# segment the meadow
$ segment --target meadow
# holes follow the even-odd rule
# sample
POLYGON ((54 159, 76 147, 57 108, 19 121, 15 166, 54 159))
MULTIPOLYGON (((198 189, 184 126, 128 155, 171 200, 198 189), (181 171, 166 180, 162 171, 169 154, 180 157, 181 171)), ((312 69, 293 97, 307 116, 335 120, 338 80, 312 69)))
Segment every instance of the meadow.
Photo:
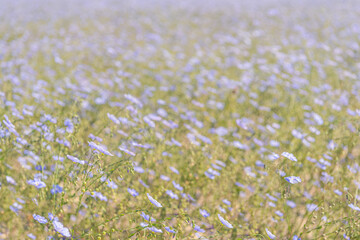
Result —
POLYGON ((281 239, 360 239, 360 141, 360 2, 353 0, 342 1, 304 0, 217 1, 213 0, 134 0, 130 1, 40 0, 0 0, 0 239, 281 239))

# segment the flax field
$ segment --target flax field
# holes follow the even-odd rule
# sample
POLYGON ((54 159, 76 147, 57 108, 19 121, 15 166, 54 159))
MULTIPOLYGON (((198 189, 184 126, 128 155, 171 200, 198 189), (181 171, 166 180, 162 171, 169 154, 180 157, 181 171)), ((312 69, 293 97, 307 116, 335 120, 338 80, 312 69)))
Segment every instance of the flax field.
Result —
POLYGON ((0 0, 0 239, 217 239, 287 239, 291 240, 332 239, 360 239, 360 1, 290 0, 102 0, 0 0))

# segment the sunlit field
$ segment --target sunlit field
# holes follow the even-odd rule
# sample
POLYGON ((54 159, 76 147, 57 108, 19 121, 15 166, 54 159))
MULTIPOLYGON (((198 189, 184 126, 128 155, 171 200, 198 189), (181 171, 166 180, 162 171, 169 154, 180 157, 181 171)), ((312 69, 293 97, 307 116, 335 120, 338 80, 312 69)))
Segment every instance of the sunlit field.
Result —
POLYGON ((126 1, 104 0, 0 0, 0 239, 281 239, 360 239, 360 1, 230 0, 138 0, 126 1))

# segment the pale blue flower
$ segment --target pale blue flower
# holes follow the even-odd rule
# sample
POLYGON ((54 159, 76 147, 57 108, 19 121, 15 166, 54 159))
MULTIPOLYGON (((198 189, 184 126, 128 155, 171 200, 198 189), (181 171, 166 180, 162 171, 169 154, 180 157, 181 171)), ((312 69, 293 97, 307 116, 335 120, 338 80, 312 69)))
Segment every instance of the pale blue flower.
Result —
POLYGON ((194 228, 195 231, 204 233, 206 231, 200 227, 201 226, 195 225, 194 228))
POLYGON ((318 210, 318 206, 315 204, 307 204, 306 206, 308 211, 311 212, 317 210, 318 210))
POLYGON ((283 178, 290 183, 293 184, 300 183, 301 181, 300 177, 292 176, 287 177, 283 178))
POLYGON ((34 240, 36 239, 36 236, 34 234, 30 233, 26 235, 28 236, 28 237, 34 240))
POLYGON ((118 148, 122 151, 132 156, 133 156, 137 155, 133 152, 125 148, 119 146, 118 148))
POLYGON ((89 146, 94 149, 97 150, 102 153, 106 155, 113 156, 114 156, 113 154, 108 151, 102 146, 98 145, 93 142, 88 142, 89 146))
POLYGON ((147 229, 155 233, 162 233, 162 230, 157 228, 153 226, 152 227, 148 227, 147 229))
POLYGON ((180 186, 180 184, 178 184, 174 181, 172 181, 172 183, 177 190, 182 191, 183 191, 183 187, 180 186))
POLYGON ((229 228, 233 228, 233 226, 219 214, 218 213, 218 217, 222 224, 229 228))
POLYGON ((77 158, 73 156, 69 155, 67 155, 67 158, 74 162, 74 163, 78 163, 82 165, 86 164, 85 163, 85 161, 84 160, 80 160, 77 158))
POLYGON ((206 218, 210 216, 210 214, 205 210, 201 209, 199 210, 201 215, 206 218))
POLYGON ((153 198, 147 193, 147 196, 151 203, 157 207, 161 208, 162 206, 160 203, 153 198))
POLYGON ((167 190, 166 193, 168 195, 173 199, 177 199, 176 200, 178 199, 178 195, 171 191, 172 190, 167 190))
POLYGON ((34 178, 34 180, 28 180, 27 183, 34 186, 39 189, 42 188, 46 187, 46 184, 43 182, 38 178, 34 178))
POLYGON ((138 196, 139 194, 136 190, 129 188, 126 190, 134 197, 138 196))
POLYGON ((35 220, 42 224, 45 224, 49 221, 44 217, 39 215, 33 214, 33 216, 34 220, 35 220))
POLYGON ((143 212, 139 215, 142 216, 146 221, 150 221, 154 222, 157 220, 155 219, 152 217, 151 217, 143 212))
POLYGON ((56 232, 60 233, 62 236, 70 238, 71 236, 70 232, 68 228, 64 227, 62 223, 58 221, 53 221, 53 225, 56 232))
POLYGON ((164 229, 170 233, 175 233, 177 232, 169 227, 165 227, 166 228, 164 229))
POLYGON ((287 158, 292 161, 295 161, 296 163, 297 159, 292 153, 285 152, 284 151, 281 155, 287 158))
POLYGON ((270 239, 274 239, 277 237, 273 234, 266 228, 266 230, 265 228, 266 232, 270 239))
POLYGON ((351 203, 352 204, 348 204, 348 206, 354 210, 359 211, 360 211, 360 208, 351 203))

